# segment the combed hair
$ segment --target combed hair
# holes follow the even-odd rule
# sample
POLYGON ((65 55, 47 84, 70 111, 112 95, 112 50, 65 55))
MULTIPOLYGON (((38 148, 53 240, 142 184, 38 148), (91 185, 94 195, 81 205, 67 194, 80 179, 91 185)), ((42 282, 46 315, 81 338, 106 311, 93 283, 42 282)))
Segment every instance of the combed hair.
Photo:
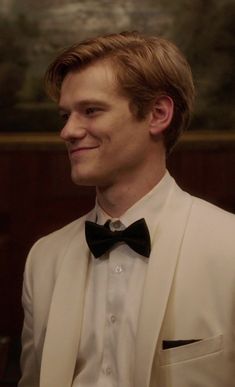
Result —
POLYGON ((190 120, 193 108, 195 93, 191 70, 187 61, 179 49, 170 41, 161 37, 149 36, 142 35, 137 32, 123 32, 121 33, 101 36, 75 44, 63 51, 50 65, 45 75, 45 87, 48 94, 54 101, 58 101, 60 96, 60 91, 62 83, 66 75, 71 71, 79 71, 98 61, 105 60, 109 60, 115 73, 117 81, 117 85, 120 93, 128 97, 131 109, 136 118, 140 120, 144 118, 151 108, 159 95, 167 95, 172 98, 174 105, 174 113, 172 121, 170 125, 164 132, 164 140, 167 153, 172 149, 182 131, 188 127, 190 120))

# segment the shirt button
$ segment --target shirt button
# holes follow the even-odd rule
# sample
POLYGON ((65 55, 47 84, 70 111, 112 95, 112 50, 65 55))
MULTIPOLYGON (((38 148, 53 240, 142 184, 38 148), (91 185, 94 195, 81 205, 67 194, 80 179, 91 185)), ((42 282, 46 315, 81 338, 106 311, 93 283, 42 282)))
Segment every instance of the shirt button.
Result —
POLYGON ((116 321, 116 316, 112 315, 110 317, 111 324, 112 322, 114 324, 116 321))
POLYGON ((117 265, 114 269, 114 272, 118 274, 122 273, 123 271, 123 267, 121 265, 117 265))
POLYGON ((114 229, 117 230, 121 228, 122 224, 120 220, 116 220, 112 222, 111 222, 110 226, 114 229))
POLYGON ((107 375, 108 376, 112 374, 112 371, 110 367, 106 367, 104 370, 105 375, 107 375))

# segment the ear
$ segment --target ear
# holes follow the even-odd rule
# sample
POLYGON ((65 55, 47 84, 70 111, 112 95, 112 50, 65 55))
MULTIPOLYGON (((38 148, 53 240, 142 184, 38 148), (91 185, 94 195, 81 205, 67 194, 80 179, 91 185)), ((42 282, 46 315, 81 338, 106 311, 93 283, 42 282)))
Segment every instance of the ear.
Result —
POLYGON ((154 135, 161 134, 164 130, 168 128, 172 120, 174 111, 174 103, 171 97, 170 97, 166 95, 161 95, 156 98, 156 99, 152 108, 149 129, 151 134, 154 135))

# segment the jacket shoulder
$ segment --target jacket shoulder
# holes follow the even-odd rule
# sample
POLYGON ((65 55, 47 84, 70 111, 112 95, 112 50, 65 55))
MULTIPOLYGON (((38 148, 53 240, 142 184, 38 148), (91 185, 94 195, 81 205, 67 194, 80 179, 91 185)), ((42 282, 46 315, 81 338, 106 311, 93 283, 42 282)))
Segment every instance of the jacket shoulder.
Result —
POLYGON ((194 240, 197 240, 199 246, 204 244, 206 245, 215 251, 217 250, 218 253, 222 253, 222 251, 229 251, 235 253, 235 244, 234 240, 235 230, 235 215, 224 210, 210 203, 198 198, 194 197, 190 217, 188 224, 188 231, 190 231, 190 234, 194 236, 194 240))
POLYGON ((203 221, 210 223, 214 220, 217 220, 221 222, 225 222, 229 224, 227 225, 235 226, 235 215, 211 203, 199 198, 195 197, 193 197, 193 201, 192 212, 194 216, 199 217, 203 219, 203 221))
POLYGON ((47 245, 52 243, 54 244, 54 248, 61 248, 61 244, 62 246, 67 241, 65 240, 70 240, 76 233, 80 231, 80 230, 83 225, 86 218, 86 215, 73 221, 59 229, 56 230, 42 237, 33 245, 32 249, 36 249, 47 245))
POLYGON ((62 261, 67 251, 72 240, 75 238, 79 239, 84 232, 84 223, 87 218, 89 218, 89 213, 82 217, 47 235, 39 239, 32 247, 28 255, 26 263, 26 270, 37 272, 39 268, 44 267, 44 272, 49 269, 53 267, 56 272, 59 268, 62 261))

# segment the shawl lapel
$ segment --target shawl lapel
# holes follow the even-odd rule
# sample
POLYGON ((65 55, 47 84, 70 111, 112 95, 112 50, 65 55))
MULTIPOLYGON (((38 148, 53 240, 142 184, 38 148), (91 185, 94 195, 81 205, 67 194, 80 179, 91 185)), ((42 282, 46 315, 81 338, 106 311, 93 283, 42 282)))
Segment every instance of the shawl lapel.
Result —
POLYGON ((160 224, 156 228, 153 240, 154 244, 152 250, 149 263, 142 302, 140 310, 138 330, 137 334, 136 353, 135 378, 134 387, 145 387, 149 386, 153 360, 168 301, 182 241, 190 211, 192 202, 191 196, 180 190, 176 184, 171 193, 160 224))
POLYGON ((46 334, 42 358, 40 381, 40 387, 56 387, 60 386, 67 387, 71 387, 77 357, 81 331, 86 280, 89 257, 89 250, 86 243, 84 233, 84 220, 92 218, 92 211, 88 216, 80 221, 80 225, 75 237, 71 241, 69 248, 65 256, 55 285, 48 321, 46 334))

